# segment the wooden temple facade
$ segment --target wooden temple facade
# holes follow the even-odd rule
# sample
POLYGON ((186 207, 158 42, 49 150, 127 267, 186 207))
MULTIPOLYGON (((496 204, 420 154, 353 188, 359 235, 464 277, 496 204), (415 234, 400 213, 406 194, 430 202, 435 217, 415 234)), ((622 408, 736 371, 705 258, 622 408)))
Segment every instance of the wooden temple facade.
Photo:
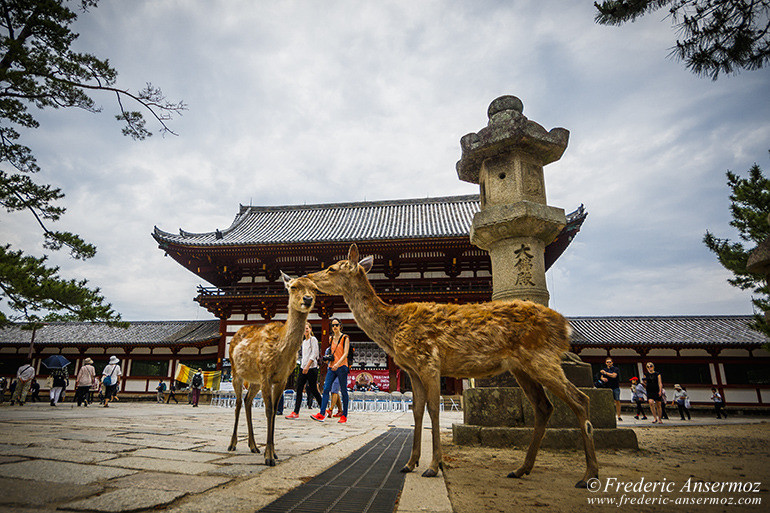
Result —
MULTIPOLYGON (((319 270, 345 257, 351 242, 357 242, 362 255, 374 255, 374 266, 368 275, 376 291, 388 303, 418 301, 455 302, 462 303, 488 301, 492 293, 491 264, 488 254, 469 243, 469 232, 473 216, 479 209, 479 197, 465 196, 407 200, 267 207, 242 206, 230 228, 197 234, 182 231, 174 234, 155 229, 153 236, 166 254, 213 286, 199 287, 196 301, 219 319, 222 336, 218 357, 227 371, 228 343, 238 329, 245 325, 286 319, 287 295, 279 276, 281 271, 291 276, 299 276, 319 270)), ((400 373, 392 360, 357 327, 351 313, 341 297, 320 295, 309 318, 323 349, 329 345, 330 318, 339 317, 358 354, 352 372, 386 373, 391 389, 402 386, 400 373)), ((557 239, 547 247, 545 256, 547 268, 561 255, 580 228, 586 216, 582 207, 568 216, 568 223, 557 239)), ((460 393, 462 384, 449 377, 443 382, 444 393, 460 393)))

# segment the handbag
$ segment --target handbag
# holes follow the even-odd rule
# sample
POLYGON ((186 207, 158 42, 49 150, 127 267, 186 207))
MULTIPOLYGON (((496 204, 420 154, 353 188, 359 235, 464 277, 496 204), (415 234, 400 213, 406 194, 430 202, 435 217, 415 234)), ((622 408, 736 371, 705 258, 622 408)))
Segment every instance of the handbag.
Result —
POLYGON ((685 398, 684 403, 684 407, 688 409, 692 408, 691 407, 691 404, 689 398, 685 398))

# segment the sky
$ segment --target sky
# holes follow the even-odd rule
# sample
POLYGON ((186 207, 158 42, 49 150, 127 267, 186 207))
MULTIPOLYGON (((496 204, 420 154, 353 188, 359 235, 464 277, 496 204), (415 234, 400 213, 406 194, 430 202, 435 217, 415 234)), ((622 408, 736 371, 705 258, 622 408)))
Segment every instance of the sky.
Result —
MULTIPOLYGON (((179 135, 156 135, 140 143, 121 135, 114 95, 94 94, 102 114, 63 109, 35 112, 41 128, 23 134, 43 169, 36 179, 63 188, 66 216, 50 228, 74 231, 98 247, 98 255, 89 261, 72 260, 63 252, 49 255, 65 278, 87 279, 126 320, 212 319, 212 315, 193 302, 198 284, 209 285, 164 255, 151 236, 154 225, 165 231, 208 232, 229 227, 241 205, 282 205, 434 197, 478 193, 478 186, 460 181, 455 171, 462 136, 487 126, 487 106, 500 95, 516 95, 524 103, 524 115, 548 129, 563 127, 570 131, 570 142, 561 160, 544 167, 548 204, 572 211, 583 203, 589 214, 577 238, 547 274, 552 306, 567 316, 751 314, 750 294, 727 284, 729 276, 701 241, 706 230, 733 239, 725 172, 729 169, 745 176, 754 162, 770 171, 770 68, 711 79, 696 77, 669 55, 677 35, 662 10, 620 27, 597 26, 591 0, 319 2, 299 1, 103 0, 98 8, 80 16, 73 29, 80 34, 75 48, 108 59, 118 71, 118 86, 136 91, 151 81, 171 99, 184 101, 190 108, 169 125, 179 135)), ((0 216, 0 239, 32 254, 43 255, 41 230, 27 213, 0 216)))

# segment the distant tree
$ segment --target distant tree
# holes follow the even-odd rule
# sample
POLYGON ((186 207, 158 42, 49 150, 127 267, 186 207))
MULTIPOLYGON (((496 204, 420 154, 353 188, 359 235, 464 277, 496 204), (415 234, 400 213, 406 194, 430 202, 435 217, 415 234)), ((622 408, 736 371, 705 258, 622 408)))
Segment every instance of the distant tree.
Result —
MULTIPOLYGON (((65 196, 59 188, 35 182, 32 176, 40 170, 32 149, 21 142, 22 133, 39 127, 29 108, 41 109, 78 108, 94 113, 102 111, 90 94, 103 93, 114 95, 119 111, 116 118, 123 123, 123 134, 140 141, 151 135, 142 112, 125 109, 124 102, 134 103, 159 124, 161 132, 173 133, 166 124, 172 115, 186 109, 185 103, 168 101, 160 90, 148 83, 145 89, 134 93, 116 86, 117 73, 107 61, 90 54, 72 51, 71 46, 78 36, 69 29, 78 16, 70 6, 83 12, 97 5, 98 0, 0 0, 0 204, 7 212, 28 211, 41 227, 45 249, 57 250, 67 247, 74 258, 85 259, 95 256, 96 248, 74 233, 50 230, 46 224, 60 219, 65 209, 55 203, 65 196)), ((85 280, 67 280, 59 276, 57 267, 47 267, 45 257, 28 256, 6 244, 0 246, 0 298, 13 313, 9 316, 0 311, 0 326, 12 321, 24 320, 32 324, 45 320, 71 319, 120 323, 120 317, 103 298, 97 289, 89 289, 85 280)))
POLYGON ((770 289, 764 275, 748 272, 747 263, 751 250, 770 237, 770 226, 768 222, 768 212, 770 212, 770 180, 764 177, 759 165, 754 164, 749 171, 748 178, 742 178, 731 171, 727 171, 727 183, 731 190, 730 198, 731 202, 730 211, 733 219, 729 224, 737 229, 741 243, 715 237, 711 232, 707 231, 703 240, 707 247, 716 254, 720 263, 733 274, 734 278, 727 280, 730 284, 744 290, 750 290, 753 294, 752 303, 755 307, 755 316, 752 328, 770 336, 770 325, 763 312, 770 311, 770 289), (748 249, 744 244, 749 245, 748 249))
POLYGON ((677 40, 671 54, 685 62, 687 68, 698 75, 717 79, 720 73, 733 73, 741 69, 752 70, 761 68, 770 61, 770 0, 608 0, 594 4, 598 11, 595 17, 596 22, 607 25, 620 25, 662 8, 667 8, 677 33, 683 38, 677 40))

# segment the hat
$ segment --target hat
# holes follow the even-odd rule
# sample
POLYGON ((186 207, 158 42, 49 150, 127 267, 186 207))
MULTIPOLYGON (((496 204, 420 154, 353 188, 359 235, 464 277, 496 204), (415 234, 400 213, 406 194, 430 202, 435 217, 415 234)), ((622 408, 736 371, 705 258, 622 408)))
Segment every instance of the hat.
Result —
POLYGON ((640 380, 636 377, 634 377, 630 378, 630 380, 631 382, 638 381, 640 380))
POLYGON ((111 356, 109 360, 109 364, 115 364, 119 363, 119 359, 115 356, 111 356))
POLYGON ((84 364, 93 364, 93 360, 91 358, 87 358, 84 360, 84 364))
POLYGON ((674 387, 675 389, 679 389, 682 387, 678 384, 675 384, 674 387))

